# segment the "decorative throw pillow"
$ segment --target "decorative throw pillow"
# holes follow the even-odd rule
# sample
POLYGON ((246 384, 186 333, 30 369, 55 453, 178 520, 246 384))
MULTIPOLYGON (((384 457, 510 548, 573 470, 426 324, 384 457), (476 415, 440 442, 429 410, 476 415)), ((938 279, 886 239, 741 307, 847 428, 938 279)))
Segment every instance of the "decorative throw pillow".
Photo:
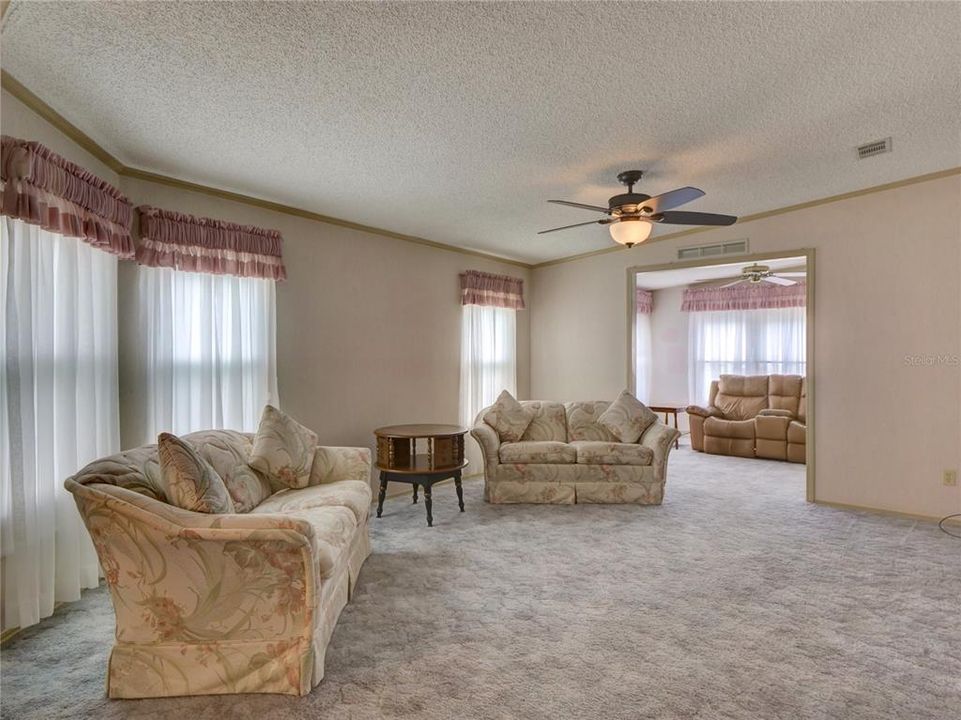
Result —
POLYGON ((273 406, 266 405, 253 444, 249 461, 250 466, 266 475, 271 482, 287 488, 303 488, 308 486, 313 461, 318 442, 318 438, 316 434, 273 406))
POLYGON ((498 397, 496 401, 484 416, 484 421, 498 432, 501 440, 511 442, 518 442, 534 417, 534 413, 521 405, 508 391, 504 389, 498 397))
POLYGON ((641 436, 657 419, 657 415, 646 406, 635 398, 631 393, 625 390, 618 397, 598 418, 598 423, 615 435, 623 443, 635 443, 641 436))
POLYGON ((158 454, 160 466, 160 480, 169 503, 186 510, 212 514, 231 514, 235 512, 235 507, 223 480, 209 463, 197 453, 193 447, 178 437, 168 433, 161 433, 158 438, 158 454))

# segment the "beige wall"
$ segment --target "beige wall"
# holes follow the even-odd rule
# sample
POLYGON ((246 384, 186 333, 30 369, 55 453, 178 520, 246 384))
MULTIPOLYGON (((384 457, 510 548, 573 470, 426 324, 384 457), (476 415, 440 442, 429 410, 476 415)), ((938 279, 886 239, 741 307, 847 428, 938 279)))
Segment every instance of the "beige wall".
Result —
MULTIPOLYGON (((510 274, 531 281, 526 268, 279 213, 207 195, 125 177, 119 178, 14 98, 3 93, 2 132, 40 141, 120 187, 136 205, 151 204, 174 210, 278 229, 284 235, 284 256, 289 278, 277 288, 277 339, 279 391, 284 409, 318 432, 323 444, 373 446, 372 429, 382 425, 404 422, 457 422, 459 397, 460 306, 458 272, 468 269, 510 274)), ((120 271, 121 411, 121 440, 124 448, 142 443, 144 398, 140 381, 136 323, 136 265, 123 261, 120 271)), ((518 396, 529 398, 529 310, 518 312, 518 396)))
MULTIPOLYGON (((961 177, 952 176, 673 240, 527 271, 521 268, 317 222, 147 182, 121 178, 119 183, 135 202, 281 229, 290 278, 278 291, 278 356, 281 399, 286 409, 319 432, 323 443, 371 445, 371 430, 381 424, 417 420, 456 421, 458 397, 459 310, 456 273, 469 267, 525 277, 529 310, 518 314, 518 395, 562 400, 612 397, 627 384, 627 266, 672 262, 677 246, 749 237, 753 253, 816 247, 817 499, 929 515, 961 511, 961 490, 941 485, 941 470, 961 466, 961 368, 937 356, 961 356, 961 177)), ((5 92, 2 96, 2 132, 38 140, 116 184, 116 175, 5 92)), ((121 397, 124 445, 135 442, 141 397, 135 378, 136 348, 122 344, 121 397)), ((127 264, 121 272, 121 298, 131 298, 133 271, 127 264)), ((122 340, 131 337, 129 303, 121 303, 122 340)))
MULTIPOLYGON (((317 432, 323 444, 373 446, 373 429, 382 425, 409 422, 458 422, 461 306, 458 273, 469 268, 508 274, 530 280, 528 269, 288 215, 193 192, 124 177, 120 186, 133 202, 281 230, 288 280, 277 285, 277 342, 279 390, 283 409, 317 432)), ((142 436, 138 422, 145 401, 137 375, 137 348, 126 342, 121 355, 121 411, 125 426, 124 445, 138 444, 142 436)), ((518 311, 518 395, 529 396, 529 310, 518 311)), ((136 291, 136 266, 125 263, 120 275, 120 297, 134 298, 136 291)), ((121 338, 136 337, 136 316, 121 309, 121 338)))
POLYGON ((627 384, 627 267, 675 261, 677 247, 747 237, 753 253, 816 248, 815 328, 816 438, 816 498, 821 500, 934 516, 961 511, 961 489, 942 486, 942 470, 961 466, 961 369, 953 359, 938 361, 938 356, 961 356, 961 177, 955 175, 688 236, 535 269, 532 286, 532 396, 562 400, 613 397, 627 384))

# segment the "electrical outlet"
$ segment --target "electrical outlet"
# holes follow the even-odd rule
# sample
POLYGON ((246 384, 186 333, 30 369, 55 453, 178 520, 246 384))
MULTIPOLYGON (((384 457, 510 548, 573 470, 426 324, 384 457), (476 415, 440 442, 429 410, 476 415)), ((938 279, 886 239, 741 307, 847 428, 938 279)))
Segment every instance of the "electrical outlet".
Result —
POLYGON ((943 485, 945 486, 954 487, 958 485, 958 471, 955 469, 946 469, 943 473, 943 485))

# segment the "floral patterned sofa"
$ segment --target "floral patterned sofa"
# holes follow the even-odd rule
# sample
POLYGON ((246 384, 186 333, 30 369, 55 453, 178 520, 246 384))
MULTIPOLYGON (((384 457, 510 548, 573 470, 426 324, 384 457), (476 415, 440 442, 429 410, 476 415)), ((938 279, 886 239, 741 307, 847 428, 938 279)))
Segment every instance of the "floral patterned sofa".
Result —
POLYGON ((326 647, 370 549, 368 530, 371 457, 367 448, 317 447, 307 487, 298 490, 272 487, 266 476, 247 465, 254 435, 225 430, 209 430, 183 436, 224 480, 237 512, 233 514, 207 514, 180 509, 165 501, 156 445, 145 446, 97 460, 66 481, 95 544, 113 602, 116 618, 116 641, 109 660, 107 691, 111 698, 128 698, 250 692, 305 695, 323 679, 326 647))
POLYGON ((617 503, 658 504, 662 502, 669 454, 679 433, 658 420, 653 422, 635 443, 623 443, 598 420, 612 403, 607 401, 568 402, 520 401, 521 406, 533 412, 533 418, 517 442, 502 441, 500 435, 484 418, 492 408, 485 408, 478 415, 470 432, 482 449, 485 472, 485 499, 492 503, 617 503))

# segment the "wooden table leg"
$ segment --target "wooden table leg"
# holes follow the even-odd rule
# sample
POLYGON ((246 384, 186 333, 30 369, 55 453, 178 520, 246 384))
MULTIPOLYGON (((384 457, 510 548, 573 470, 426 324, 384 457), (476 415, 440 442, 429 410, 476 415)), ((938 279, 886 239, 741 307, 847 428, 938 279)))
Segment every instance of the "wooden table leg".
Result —
MULTIPOLYGON (((676 410, 673 411, 674 424, 674 428, 679 431, 678 422, 678 415, 676 410)), ((675 448, 679 450, 679 435, 675 441, 675 448)))
POLYGON ((462 489, 461 473, 457 471, 457 473, 454 477, 454 481, 459 505, 460 512, 464 512, 463 490, 462 489))
POLYGON ((429 483, 425 483, 424 488, 424 503, 426 508, 427 518, 427 523, 429 527, 432 527, 432 503, 431 486, 429 483))
POLYGON ((380 482, 380 487, 378 497, 377 517, 380 518, 382 515, 383 504, 385 499, 388 481, 385 473, 381 471, 380 482))
POLYGON ((413 483, 413 495, 412 504, 416 504, 418 500, 418 487, 417 483, 413 483))

